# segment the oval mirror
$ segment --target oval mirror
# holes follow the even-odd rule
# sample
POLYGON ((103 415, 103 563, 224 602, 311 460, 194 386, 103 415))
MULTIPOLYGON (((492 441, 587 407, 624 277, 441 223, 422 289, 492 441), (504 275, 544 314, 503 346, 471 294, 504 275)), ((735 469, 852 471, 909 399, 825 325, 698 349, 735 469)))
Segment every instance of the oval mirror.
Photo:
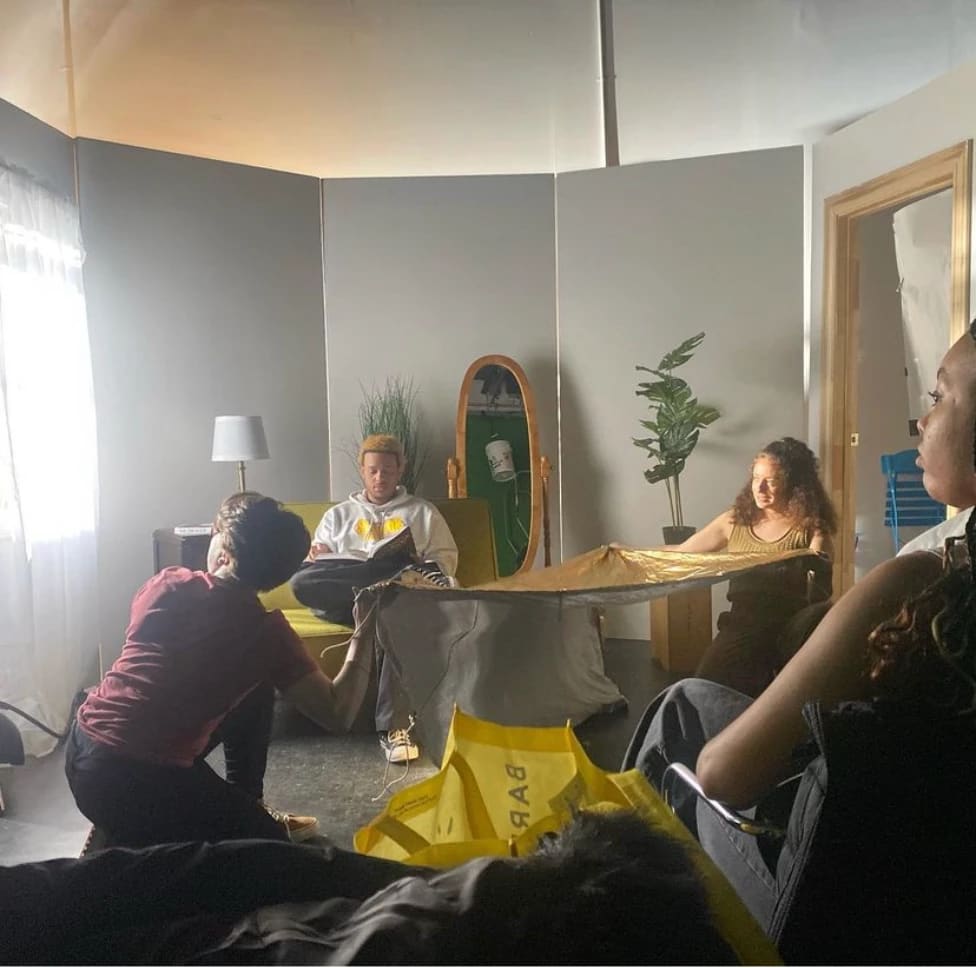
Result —
POLYGON ((545 564, 550 564, 548 532, 547 493, 549 460, 540 455, 534 398, 524 371, 513 359, 499 355, 488 355, 475 360, 465 373, 459 396, 456 427, 456 456, 448 462, 448 489, 450 497, 479 497, 489 501, 494 531, 499 575, 503 577, 533 566, 540 540, 544 534, 545 564))

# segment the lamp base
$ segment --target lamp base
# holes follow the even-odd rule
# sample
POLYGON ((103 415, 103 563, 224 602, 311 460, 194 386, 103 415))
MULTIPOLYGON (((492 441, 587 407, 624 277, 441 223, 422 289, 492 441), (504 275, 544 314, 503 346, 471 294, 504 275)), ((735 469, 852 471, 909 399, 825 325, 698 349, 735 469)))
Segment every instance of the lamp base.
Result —
POLYGON ((696 533, 696 527, 683 525, 679 526, 662 526, 662 533, 665 545, 677 545, 682 543, 696 533))

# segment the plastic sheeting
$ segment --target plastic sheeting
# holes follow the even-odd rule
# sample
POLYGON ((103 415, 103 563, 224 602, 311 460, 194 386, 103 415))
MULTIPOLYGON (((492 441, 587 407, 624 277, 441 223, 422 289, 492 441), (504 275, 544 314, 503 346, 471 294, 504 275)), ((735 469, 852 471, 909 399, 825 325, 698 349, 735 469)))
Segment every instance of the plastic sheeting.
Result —
POLYGON ((416 718, 421 741, 436 762, 442 756, 455 704, 466 713, 503 725, 554 726, 581 722, 593 714, 623 706, 626 701, 617 686, 605 674, 600 636, 592 605, 639 602, 680 590, 711 585, 740 572, 812 554, 808 549, 777 554, 739 553, 690 554, 670 551, 638 550, 610 544, 579 555, 557 566, 523 573, 470 589, 443 589, 424 584, 394 582, 376 585, 360 594, 364 605, 376 605, 376 640, 396 667, 416 718))
POLYGON ((899 274, 905 348, 905 361, 910 416, 918 420, 930 407, 928 392, 934 387, 939 362, 949 344, 950 310, 952 191, 947 190, 912 203, 894 213, 893 222, 896 256, 899 274))

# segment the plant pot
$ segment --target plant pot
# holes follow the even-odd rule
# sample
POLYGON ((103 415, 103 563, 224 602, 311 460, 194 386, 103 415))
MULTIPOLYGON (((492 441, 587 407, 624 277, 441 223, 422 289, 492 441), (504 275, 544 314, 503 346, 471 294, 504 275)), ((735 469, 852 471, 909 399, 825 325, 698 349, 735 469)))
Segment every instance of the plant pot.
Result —
POLYGON ((697 531, 694 526, 667 526, 662 528, 664 543, 668 545, 675 545, 680 544, 692 536, 697 531))

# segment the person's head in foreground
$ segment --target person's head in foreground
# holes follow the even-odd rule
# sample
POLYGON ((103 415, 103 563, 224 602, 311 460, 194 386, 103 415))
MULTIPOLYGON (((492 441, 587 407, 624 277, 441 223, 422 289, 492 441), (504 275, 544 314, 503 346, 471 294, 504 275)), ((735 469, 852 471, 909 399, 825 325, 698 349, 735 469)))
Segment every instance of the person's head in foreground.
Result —
POLYGON ((231 580, 256 591, 267 591, 287 581, 298 568, 310 548, 310 537, 302 519, 297 515, 284 509, 277 500, 254 492, 243 492, 232 495, 223 502, 217 512, 207 560, 208 571, 217 577, 231 580))
POLYGON ((367 499, 372 504, 385 504, 393 497, 403 475, 406 465, 404 450, 400 440, 394 436, 386 434, 373 434, 364 439, 359 450, 359 468, 367 499))
POLYGON ((750 478, 735 500, 734 509, 735 521, 740 524, 753 524, 768 513, 786 518, 795 526, 829 535, 836 533, 837 525, 835 511, 819 477, 818 459, 805 443, 792 437, 784 437, 770 443, 757 454, 753 461, 750 478))
POLYGON ((581 812, 560 832, 543 838, 536 852, 522 859, 504 861, 481 869, 473 881, 466 881, 458 917, 433 941, 437 960, 446 963, 519 964, 737 964, 735 956, 714 925, 704 885, 685 844, 652 827, 630 811, 616 810, 609 812, 581 812))
MULTIPOLYGON (((908 602, 896 618, 878 628, 870 637, 868 662, 873 687, 886 696, 923 705, 949 715, 972 716, 976 713, 976 577, 972 566, 976 560, 976 510, 969 516, 964 539, 947 551, 944 576, 913 600, 908 602)), ((939 369, 931 408, 919 422, 920 441, 917 463, 922 470, 925 489, 936 501, 961 508, 976 502, 976 319, 968 332, 950 348, 939 369)))

